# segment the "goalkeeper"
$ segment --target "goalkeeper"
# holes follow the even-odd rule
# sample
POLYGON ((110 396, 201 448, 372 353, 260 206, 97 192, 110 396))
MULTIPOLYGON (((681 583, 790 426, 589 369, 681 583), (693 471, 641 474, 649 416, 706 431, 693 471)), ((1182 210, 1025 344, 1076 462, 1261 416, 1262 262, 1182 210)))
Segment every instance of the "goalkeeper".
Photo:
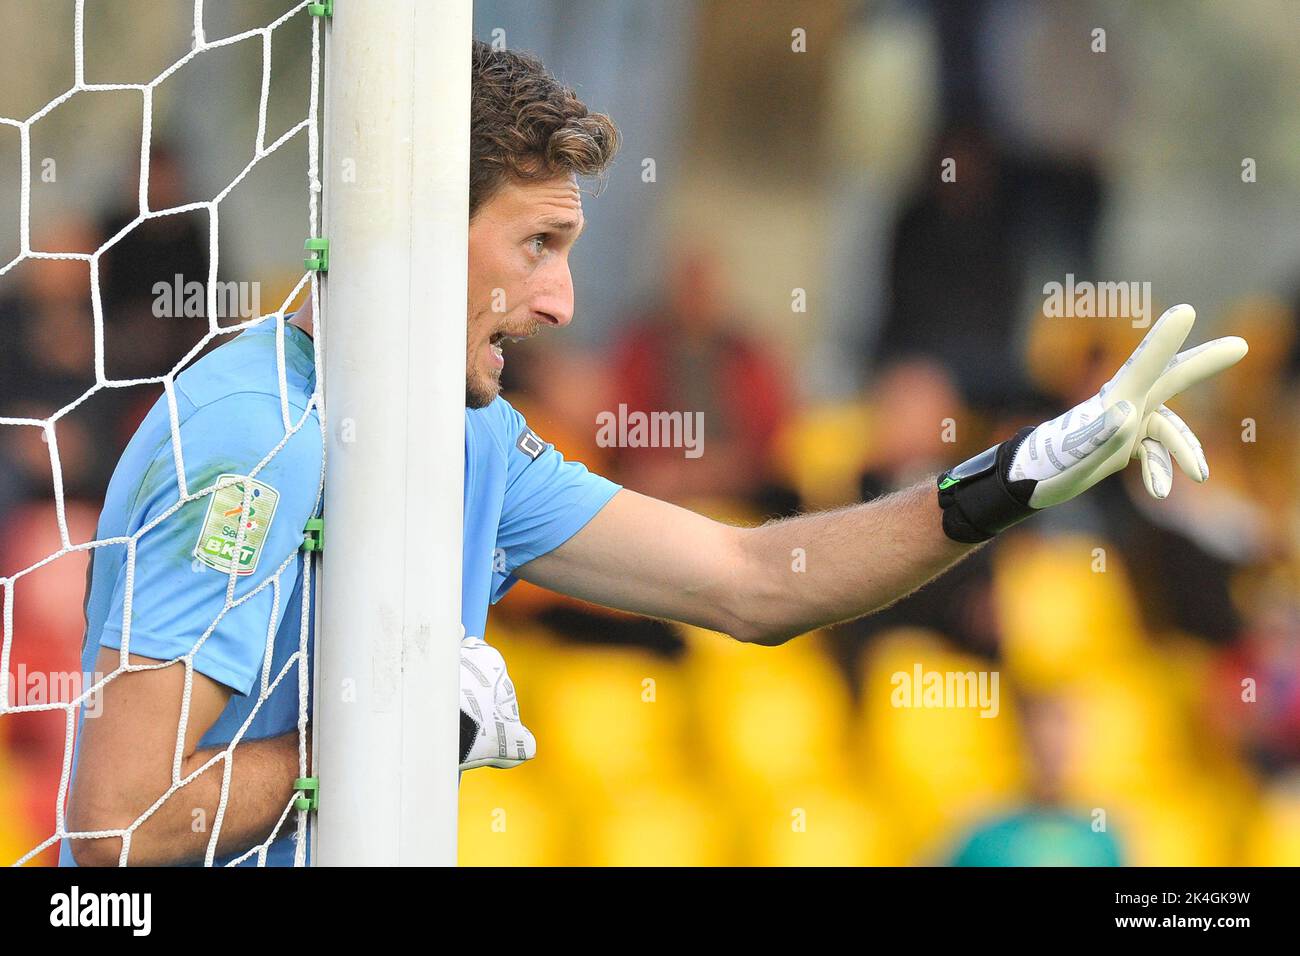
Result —
MULTIPOLYGON (((1048 422, 1022 432, 931 481, 868 503, 747 528, 730 526, 607 482, 544 441, 498 393, 508 343, 569 325, 575 309, 569 258, 584 224, 579 178, 604 173, 617 151, 618 135, 608 117, 592 113, 534 58, 473 44, 462 622, 468 635, 483 635, 489 607, 520 579, 598 604, 720 631, 741 642, 773 646, 814 628, 870 613, 913 591, 993 536, 1042 509, 1066 501, 1137 459, 1146 489, 1158 499, 1171 493, 1174 465, 1195 483, 1210 476, 1201 444, 1165 402, 1241 359, 1247 344, 1230 336, 1180 352, 1196 318, 1190 305, 1167 310, 1129 360, 1091 399, 1048 422), (793 574, 789 557, 796 547, 806 553, 805 571, 793 574)), ((320 465, 319 432, 305 426, 255 477, 249 473, 283 437, 273 332, 254 329, 215 351, 177 378, 178 391, 197 398, 181 408, 180 440, 200 446, 189 485, 198 489, 227 473, 262 483, 265 525, 237 598, 281 568, 282 582, 223 616, 210 636, 202 635, 223 606, 230 565, 204 563, 204 516, 139 538, 133 596, 136 627, 129 646, 143 663, 174 661, 196 646, 192 695, 178 666, 127 672, 106 685, 102 713, 80 735, 68 827, 85 832, 127 827, 168 789, 175 755, 186 771, 199 766, 252 715, 252 728, 237 748, 219 850, 228 855, 263 842, 281 820, 299 772, 296 693, 258 703, 254 691, 267 647, 267 620, 276 621, 270 673, 298 647, 293 560, 304 521, 314 513, 320 465), (188 734, 178 741, 177 722, 188 698, 188 734)), ((167 411, 162 403, 146 419, 114 476, 98 536, 132 535, 177 499, 167 411)), ((129 862, 169 863, 201 858, 209 834, 195 829, 198 810, 210 821, 222 788, 219 766, 176 793, 134 831, 129 862)), ((533 754, 501 662, 490 661, 488 681, 463 685, 482 699, 462 749, 463 766, 508 765, 533 754), (483 716, 489 703, 510 717, 505 734, 483 716)), ((126 581, 122 555, 98 548, 93 565, 84 666, 106 672, 117 667, 126 581)), ((285 332, 292 407, 301 411, 312 388, 310 309, 304 309, 285 332)), ((65 840, 64 860, 116 864, 122 838, 65 840)), ((282 837, 272 845, 268 863, 290 862, 293 850, 282 837)), ((483 662, 485 649, 472 644, 466 656, 483 662)))

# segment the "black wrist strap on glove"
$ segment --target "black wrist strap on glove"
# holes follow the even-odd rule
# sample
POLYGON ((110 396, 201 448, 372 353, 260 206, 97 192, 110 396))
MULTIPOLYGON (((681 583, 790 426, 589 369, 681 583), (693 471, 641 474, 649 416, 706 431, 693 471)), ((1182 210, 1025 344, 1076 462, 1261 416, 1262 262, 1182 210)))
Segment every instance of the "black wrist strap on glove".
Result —
POLYGON ((944 473, 938 480, 938 500, 943 511, 942 524, 945 534, 956 542, 977 543, 985 541, 1033 514, 1035 510, 1028 503, 1037 482, 1030 479, 1011 482, 1006 479, 1012 456, 1034 428, 1027 426, 1010 439, 983 452, 944 473))

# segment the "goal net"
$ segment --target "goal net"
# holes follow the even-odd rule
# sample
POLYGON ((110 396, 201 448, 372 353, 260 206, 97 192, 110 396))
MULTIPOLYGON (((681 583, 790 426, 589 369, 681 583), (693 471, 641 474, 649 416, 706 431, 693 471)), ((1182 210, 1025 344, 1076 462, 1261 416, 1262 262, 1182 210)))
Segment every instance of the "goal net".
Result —
POLYGON ((192 829, 205 834, 204 864, 266 865, 273 849, 291 841, 293 863, 454 863, 461 461, 460 379, 464 325, 434 326, 423 314, 454 315, 448 304, 464 305, 464 258, 444 251, 464 248, 467 171, 469 16, 467 0, 298 2, 259 27, 221 36, 205 30, 205 0, 184 0, 192 15, 191 47, 147 82, 112 82, 86 76, 87 2, 76 0, 71 35, 73 85, 29 115, 0 118, 19 138, 18 253, 0 265, 0 287, 23 262, 81 262, 89 272, 94 384, 47 415, 0 417, 0 428, 38 433, 47 454, 58 549, 1 576, 0 721, 25 714, 58 714, 63 722, 62 761, 54 803, 54 828, 12 862, 47 861, 52 847, 88 840, 119 839, 118 865, 132 865, 132 837, 203 775, 220 775, 220 798, 210 818, 198 813, 192 829), (139 94, 141 127, 135 215, 91 251, 49 247, 34 239, 31 190, 39 171, 32 131, 64 103, 102 91, 139 94), (248 161, 208 199, 152 209, 150 184, 155 94, 173 74, 223 48, 246 44, 260 51, 260 96, 248 161), (112 305, 103 294, 104 264, 145 223, 190 214, 205 216, 208 259, 202 294, 206 328, 171 367, 148 375, 113 377, 107 357, 112 305), (133 672, 171 667, 184 670, 184 689, 166 788, 128 824, 112 830, 73 830, 67 814, 81 725, 98 716, 107 688, 133 672), (69 521, 62 450, 63 423, 99 394, 127 388, 162 388, 158 407, 170 435, 157 457, 167 498, 128 534, 85 537, 69 521), (302 228, 307 252, 302 273, 274 310, 223 323, 219 269, 223 213, 253 171, 288 145, 306 139, 302 228), (272 335, 281 428, 238 473, 210 474, 195 466, 178 378, 213 347, 255 328, 272 335), (31 584, 44 568, 75 555, 116 571, 120 644, 111 670, 88 672, 58 693, 33 694, 18 677, 29 641, 18 631, 25 600, 50 599, 31 584), (191 554, 194 574, 223 576, 224 592, 181 654, 151 655, 149 613, 136 607, 137 582, 149 578, 151 546, 174 523, 198 514, 204 531, 191 554), (233 853, 220 841, 243 745, 257 736, 270 699, 295 696, 299 767, 293 793, 259 839, 233 853), (197 660, 231 618, 265 612, 262 663, 238 709, 239 720, 197 768, 184 762, 197 660), (269 489, 262 481, 281 454, 315 432, 316 468, 295 477, 319 519, 313 519, 303 549, 271 562, 259 560, 269 489), (273 47, 292 29, 310 33, 307 112, 277 137, 267 133, 273 47), (292 307, 306 300, 313 314, 310 393, 294 395, 292 307), (327 400, 341 409, 337 428, 325 413, 327 400), (433 48, 415 53, 421 36, 433 48), (443 57, 431 67, 422 53, 443 57))

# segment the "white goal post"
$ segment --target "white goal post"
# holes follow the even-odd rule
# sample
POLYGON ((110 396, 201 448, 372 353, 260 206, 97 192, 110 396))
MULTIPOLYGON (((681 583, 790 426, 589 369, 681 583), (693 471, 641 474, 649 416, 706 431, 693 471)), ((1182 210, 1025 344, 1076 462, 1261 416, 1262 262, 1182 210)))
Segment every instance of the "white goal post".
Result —
POLYGON ((327 423, 324 549, 321 564, 315 675, 314 770, 320 789, 312 859, 318 865, 455 865, 456 859, 465 356, 472 0, 335 0, 326 36, 323 164, 324 235, 329 241, 329 267, 321 284, 324 407, 327 423))

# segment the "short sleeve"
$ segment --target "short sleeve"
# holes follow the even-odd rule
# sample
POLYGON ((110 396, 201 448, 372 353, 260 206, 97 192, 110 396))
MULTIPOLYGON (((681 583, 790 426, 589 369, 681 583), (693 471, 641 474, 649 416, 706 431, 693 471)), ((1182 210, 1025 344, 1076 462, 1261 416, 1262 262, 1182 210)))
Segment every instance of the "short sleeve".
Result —
MULTIPOLYGON (((286 436, 279 400, 269 395, 240 392, 198 409, 179 427, 189 493, 215 486, 225 486, 185 504, 152 527, 148 526, 180 501, 170 440, 160 448, 139 486, 127 527, 137 537, 133 576, 130 563, 123 561, 99 644, 120 649, 126 600, 130 596, 129 652, 161 660, 183 657, 202 641, 194 657, 194 669, 244 695, 257 681, 268 649, 301 572, 304 524, 316 512, 321 470, 322 442, 318 420, 310 416, 254 477, 249 474, 286 436), (235 581, 231 607, 223 615, 233 568, 235 581)), ((293 424, 302 413, 290 410, 293 424)))
MULTIPOLYGON (((518 567, 557 548, 584 527, 620 489, 619 485, 591 472, 580 462, 567 460, 554 446, 542 440, 527 424, 522 414, 506 404, 506 428, 509 441, 507 481, 497 543, 503 553, 505 574, 510 577, 518 567)), ((496 597, 505 591, 504 587, 497 590, 496 597)))

